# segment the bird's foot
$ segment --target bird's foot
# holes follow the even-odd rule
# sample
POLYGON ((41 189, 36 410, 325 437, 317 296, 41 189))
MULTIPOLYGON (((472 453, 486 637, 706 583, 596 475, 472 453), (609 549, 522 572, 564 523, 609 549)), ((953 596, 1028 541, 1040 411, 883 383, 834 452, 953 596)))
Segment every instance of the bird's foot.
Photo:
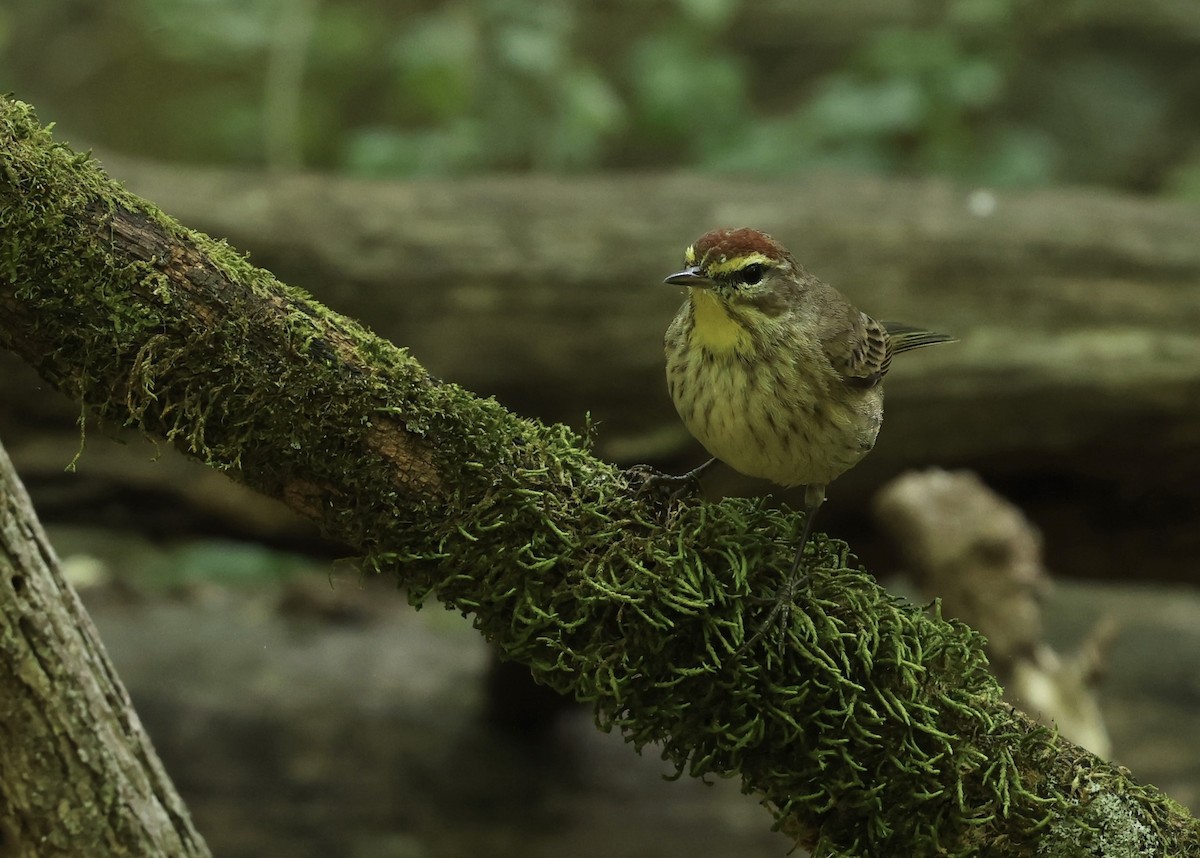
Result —
POLYGON ((773 595, 769 597, 750 597, 751 601, 765 602, 771 605, 766 617, 732 654, 734 659, 740 659, 774 626, 781 660, 786 648, 788 630, 791 624, 792 613, 796 608, 795 599, 808 584, 808 571, 802 567, 792 571, 780 584, 773 595))
POLYGON ((711 467, 715 460, 710 461, 682 475, 670 475, 659 472, 647 465, 636 465, 628 469, 631 485, 641 480, 636 489, 636 495, 654 494, 673 500, 689 495, 701 494, 700 476, 711 467))
POLYGON ((751 597, 751 599, 773 604, 766 618, 734 652, 734 659, 740 658, 758 641, 773 624, 778 623, 778 640, 779 654, 782 661, 788 638, 787 634, 796 597, 808 584, 809 574, 805 552, 809 542, 815 517, 824 500, 824 484, 811 484, 806 489, 806 513, 793 561, 772 598, 751 597))

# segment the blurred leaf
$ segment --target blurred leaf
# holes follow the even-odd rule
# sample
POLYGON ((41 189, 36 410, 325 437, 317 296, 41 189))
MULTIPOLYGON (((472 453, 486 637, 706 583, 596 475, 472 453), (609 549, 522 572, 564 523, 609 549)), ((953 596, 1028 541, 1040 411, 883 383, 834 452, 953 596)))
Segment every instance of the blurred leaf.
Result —
POLYGON ((256 544, 215 539, 182 545, 158 561, 157 567, 144 570, 154 587, 168 587, 174 584, 204 581, 239 586, 252 586, 284 580, 301 573, 311 572, 311 560, 256 544))
POLYGON ((915 81, 904 77, 892 77, 876 82, 862 82, 848 75, 831 77, 807 106, 806 125, 810 134, 822 139, 842 139, 914 131, 926 117, 926 105, 923 93, 915 81))
POLYGON ((341 155, 343 169, 352 174, 369 177, 450 175, 478 166, 482 159, 478 131, 470 121, 462 120, 442 130, 404 131, 388 128, 367 128, 357 130, 349 139, 341 155))
POLYGON ((595 71, 588 69, 576 69, 567 73, 560 82, 562 102, 555 125, 549 136, 544 165, 559 168, 578 168, 594 165, 599 159, 605 140, 623 127, 625 119, 624 106, 609 83, 595 71))
POLYGON ((701 26, 708 31, 714 32, 728 25, 737 11, 740 4, 738 0, 675 0, 682 14, 691 22, 701 26))
POLYGON ((149 44, 164 55, 187 60, 198 64, 217 65, 260 52, 270 43, 278 17, 287 13, 287 0, 140 0, 137 8, 145 29, 157 35, 149 44))
POLYGON ((478 32, 471 18, 451 10, 446 12, 423 17, 396 39, 391 51, 391 60, 399 70, 401 92, 414 110, 436 121, 460 116, 469 110, 474 91, 476 71, 479 61, 478 32))
POLYGON ((545 77, 553 74, 561 68, 567 55, 565 42, 552 30, 521 24, 514 24, 502 28, 497 35, 497 50, 504 62, 512 68, 536 77, 545 77))
POLYGON ((393 33, 380 28, 374 19, 362 9, 349 5, 326 4, 320 5, 315 26, 315 32, 310 51, 309 61, 311 66, 327 72, 350 74, 371 68, 376 44, 390 44, 393 33))
POLYGON ((682 30, 643 37, 634 44, 628 60, 628 75, 641 128, 652 137, 681 139, 700 143, 697 151, 709 149, 715 141, 737 139, 749 118, 745 90, 745 76, 741 63, 731 55, 706 49, 682 30))
POLYGON ((931 70, 945 68, 959 62, 959 55, 957 45, 951 33, 943 30, 920 30, 899 29, 883 31, 870 40, 862 55, 861 62, 865 71, 875 74, 885 74, 916 77, 931 70))
POLYGON ((258 103, 239 99, 237 90, 227 85, 214 85, 208 89, 192 93, 189 97, 166 100, 159 108, 164 124, 168 127, 189 128, 184 156, 199 159, 214 158, 233 163, 253 163, 261 160, 263 115, 258 103))
POLYGON ((821 158, 811 137, 806 133, 802 117, 786 116, 750 123, 739 140, 732 144, 708 153, 703 163, 706 168, 726 173, 763 174, 786 174, 799 172, 814 165, 821 158))
POLYGON ((1015 0, 955 0, 948 5, 945 15, 946 22, 949 26, 966 28, 983 31, 999 31, 1010 24, 1015 12, 1015 0))
POLYGON ((966 108, 982 108, 995 102, 1003 92, 1004 81, 1002 75, 993 63, 980 59, 967 59, 958 63, 948 70, 949 94, 953 103, 966 108))

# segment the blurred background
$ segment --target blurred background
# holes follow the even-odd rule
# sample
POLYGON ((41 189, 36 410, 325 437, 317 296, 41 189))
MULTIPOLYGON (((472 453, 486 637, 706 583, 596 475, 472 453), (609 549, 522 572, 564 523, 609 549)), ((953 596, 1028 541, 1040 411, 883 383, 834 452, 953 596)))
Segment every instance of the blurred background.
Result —
MULTIPOLYGON (((1017 648, 1038 665, 1072 664, 1107 753, 1195 810, 1200 803, 1200 753, 1193 721, 1200 702, 1200 497, 1200 5, 1184 0, 937 0, 644 0, 393 2, 374 0, 8 0, 0 10, 0 87, 33 104, 62 141, 93 152, 112 175, 186 224, 225 239, 279 276, 405 346, 431 371, 532 417, 598 427, 599 455, 679 472, 705 457, 676 419, 663 384, 661 337, 682 296, 662 282, 693 238, 718 225, 765 228, 869 314, 957 334, 961 343, 898 359, 888 379, 887 419, 875 452, 831 487, 820 525, 843 540, 885 584, 920 600, 946 594, 920 573, 914 533, 872 499, 899 474, 933 465, 974 472, 1025 516, 1020 539, 977 523, 959 562, 974 569, 1011 568, 1039 619, 1017 648)), ((90 426, 81 459, 77 409, 7 354, 0 355, 0 432, 201 830, 219 856, 613 855, 786 854, 791 845, 735 784, 662 783, 663 764, 593 730, 588 710, 548 698, 517 672, 496 665, 465 619, 435 609, 414 613, 391 581, 363 581, 306 521, 116 427, 90 426)), ((725 470, 706 487, 712 496, 770 491, 725 470)))

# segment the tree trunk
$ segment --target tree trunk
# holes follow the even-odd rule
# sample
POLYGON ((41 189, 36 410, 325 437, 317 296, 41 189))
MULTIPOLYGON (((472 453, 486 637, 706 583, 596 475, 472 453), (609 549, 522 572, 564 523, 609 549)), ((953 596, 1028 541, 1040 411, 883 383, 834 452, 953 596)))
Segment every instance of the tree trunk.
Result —
POLYGON ((364 568, 397 573, 416 602, 435 595, 449 608, 472 614, 476 626, 506 657, 528 664, 539 681, 594 703, 601 726, 618 729, 639 748, 653 741, 682 774, 739 776, 801 844, 845 855, 1179 854, 1200 846, 1200 825, 1169 799, 1003 705, 975 634, 890 598, 864 571, 847 568, 846 546, 817 535, 807 583, 785 625, 747 653, 741 647, 766 617, 778 569, 791 560, 796 518, 753 501, 656 500, 638 493, 639 479, 594 458, 572 431, 515 417, 497 404, 430 377, 412 357, 249 264, 226 246, 189 231, 107 180, 94 164, 53 143, 27 105, 0 99, 0 197, 7 221, 0 248, 0 338, 54 385, 109 420, 137 425, 237 480, 281 500, 363 554, 364 568))
POLYGON ((9 858, 62 858, 117 856, 209 856, 209 852, 167 776, 95 631, 72 586, 67 582, 4 448, 0 446, 0 744, 0 853, 9 858))

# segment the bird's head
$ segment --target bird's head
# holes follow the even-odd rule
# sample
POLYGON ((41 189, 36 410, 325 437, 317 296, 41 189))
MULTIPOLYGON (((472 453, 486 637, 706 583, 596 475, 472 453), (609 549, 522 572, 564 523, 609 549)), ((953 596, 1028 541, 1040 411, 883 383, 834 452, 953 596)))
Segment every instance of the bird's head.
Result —
POLYGON ((693 300, 709 295, 732 307, 751 308, 773 315, 786 306, 790 286, 796 282, 796 263, 790 253, 769 235, 750 228, 712 230, 702 236, 685 251, 685 268, 665 279, 667 284, 688 286, 693 300))

